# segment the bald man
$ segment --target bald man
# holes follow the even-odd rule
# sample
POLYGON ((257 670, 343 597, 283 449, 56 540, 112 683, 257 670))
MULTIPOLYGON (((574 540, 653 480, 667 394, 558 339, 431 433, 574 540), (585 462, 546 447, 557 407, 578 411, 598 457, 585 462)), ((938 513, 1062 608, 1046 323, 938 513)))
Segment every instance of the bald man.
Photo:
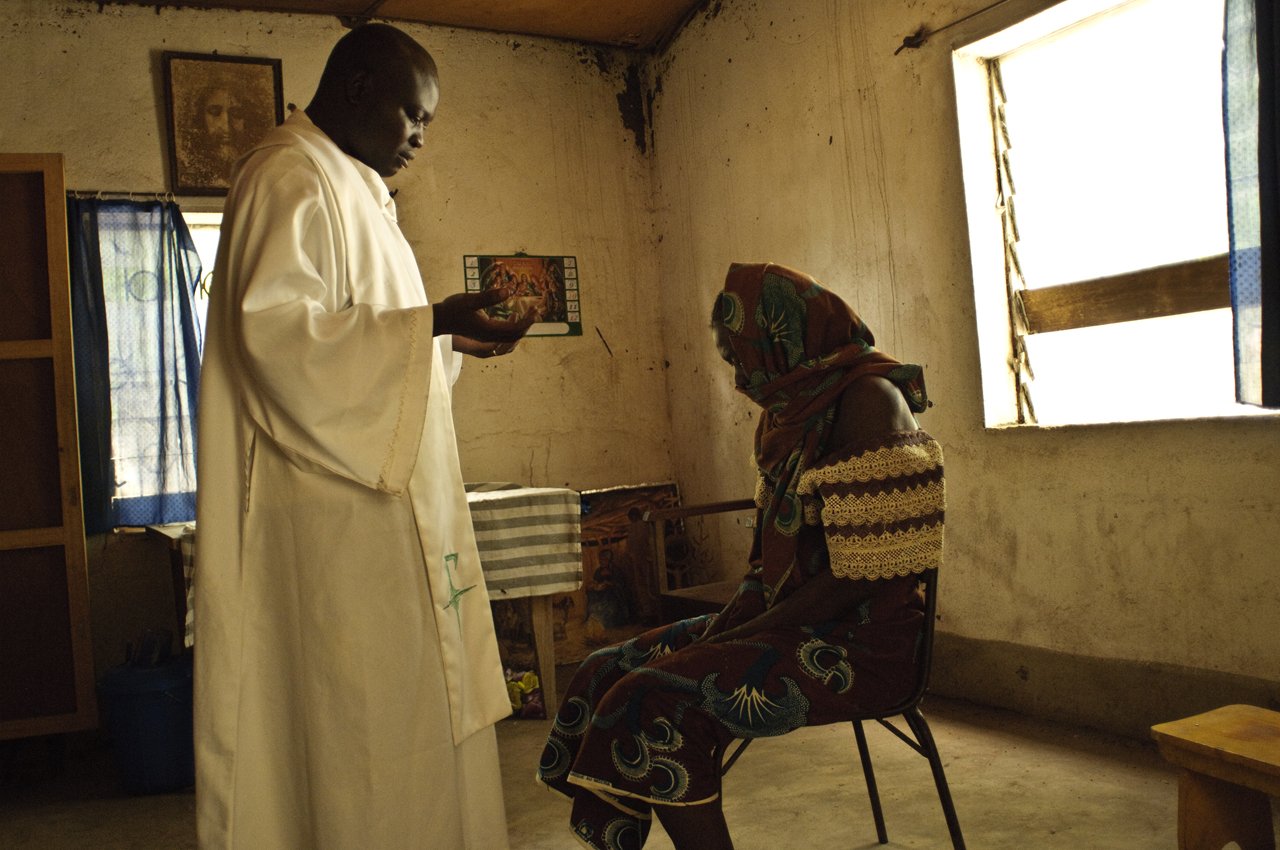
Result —
POLYGON ((493 723, 511 713, 460 472, 450 407, 456 351, 488 357, 509 353, 529 326, 491 321, 483 311, 508 293, 458 294, 429 306, 413 253, 398 228, 394 203, 383 180, 412 165, 440 96, 435 62, 414 39, 391 27, 365 24, 335 45, 311 104, 274 130, 238 163, 226 204, 210 302, 199 411, 198 564, 195 592, 197 806, 200 847, 206 850, 506 849, 506 830, 493 723))

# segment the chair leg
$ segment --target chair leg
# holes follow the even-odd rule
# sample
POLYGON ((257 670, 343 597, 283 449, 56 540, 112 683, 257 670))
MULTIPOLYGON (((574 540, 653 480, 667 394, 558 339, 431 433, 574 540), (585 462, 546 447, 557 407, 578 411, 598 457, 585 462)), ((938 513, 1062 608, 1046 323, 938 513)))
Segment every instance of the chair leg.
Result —
POLYGON ((908 709, 903 715, 916 737, 929 761, 952 842, 954 850, 965 850, 965 845, 937 746, 926 721, 918 706, 908 709))
POLYGON ((880 844, 888 844, 887 832, 885 825, 871 758, 861 720, 852 722, 866 782, 878 839, 880 844))

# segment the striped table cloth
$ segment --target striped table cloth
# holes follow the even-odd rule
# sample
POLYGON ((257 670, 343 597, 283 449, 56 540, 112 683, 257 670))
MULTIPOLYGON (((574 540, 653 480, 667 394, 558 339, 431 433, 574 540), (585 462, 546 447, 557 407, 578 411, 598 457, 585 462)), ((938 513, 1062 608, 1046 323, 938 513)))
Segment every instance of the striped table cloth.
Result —
POLYGON ((481 485, 469 485, 467 496, 483 571, 490 598, 495 601, 576 591, 582 584, 582 563, 580 541, 580 495, 576 490, 557 488, 522 488, 487 490, 481 485))
MULTIPOLYGON (((513 599, 576 591, 582 584, 582 564, 580 542, 580 494, 575 490, 558 488, 525 488, 507 484, 468 484, 467 498, 473 521, 482 568, 491 600, 513 599)), ((181 526, 154 526, 181 553, 187 602, 184 627, 184 646, 192 647, 194 635, 192 590, 195 565, 195 524, 181 526)))

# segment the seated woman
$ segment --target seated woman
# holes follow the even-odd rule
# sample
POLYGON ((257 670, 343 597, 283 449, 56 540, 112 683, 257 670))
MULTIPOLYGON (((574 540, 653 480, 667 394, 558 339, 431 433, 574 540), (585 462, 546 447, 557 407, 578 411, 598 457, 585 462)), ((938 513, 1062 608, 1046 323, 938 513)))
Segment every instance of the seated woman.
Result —
POLYGON ((559 709, 538 770, 542 781, 573 799, 571 828, 584 845, 601 850, 642 848, 655 813, 678 850, 726 850, 732 846, 721 808, 719 757, 731 739, 780 735, 800 727, 850 720, 870 710, 889 708, 909 696, 916 680, 916 652, 924 615, 917 575, 941 561, 944 499, 941 447, 914 420, 927 405, 920 366, 902 364, 874 348, 872 333, 843 301, 804 274, 774 264, 733 265, 713 308, 712 327, 721 356, 734 367, 738 389, 763 408, 755 437, 758 520, 747 574, 734 598, 720 614, 678 622, 592 654, 577 671, 559 709))

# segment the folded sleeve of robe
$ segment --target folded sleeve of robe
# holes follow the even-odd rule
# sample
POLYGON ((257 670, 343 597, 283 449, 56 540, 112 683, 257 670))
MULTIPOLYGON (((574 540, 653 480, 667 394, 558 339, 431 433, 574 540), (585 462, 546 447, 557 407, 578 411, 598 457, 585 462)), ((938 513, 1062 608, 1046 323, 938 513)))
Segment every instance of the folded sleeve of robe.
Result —
POLYGON ((418 452, 430 385, 433 318, 424 293, 421 306, 391 307, 375 303, 382 280, 408 270, 390 265, 372 246, 364 255, 365 264, 357 265, 361 244, 393 237, 403 243, 394 219, 380 214, 343 216, 332 199, 338 191, 307 156, 283 148, 268 148, 244 163, 245 178, 227 210, 238 217, 228 268, 245 270, 240 279, 225 282, 237 289, 239 311, 232 316, 242 369, 252 378, 244 384, 244 403, 258 426, 301 465, 311 464, 370 487, 396 494, 405 490, 418 452))

